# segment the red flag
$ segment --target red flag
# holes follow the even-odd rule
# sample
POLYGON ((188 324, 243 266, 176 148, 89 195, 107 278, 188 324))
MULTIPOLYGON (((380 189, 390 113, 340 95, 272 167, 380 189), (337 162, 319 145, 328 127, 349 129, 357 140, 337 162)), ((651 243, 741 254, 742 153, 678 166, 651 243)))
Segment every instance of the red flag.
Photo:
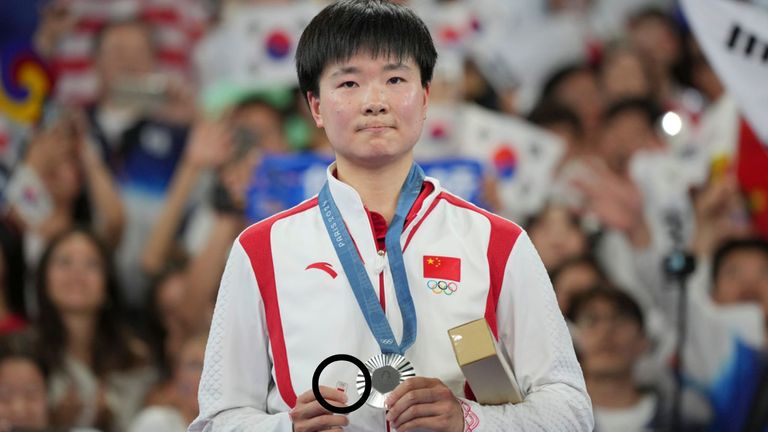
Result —
POLYGON ((738 179, 748 201, 754 224, 758 232, 764 238, 768 238, 768 147, 761 142, 747 122, 742 119, 740 127, 737 172, 738 179))
POLYGON ((435 279, 445 279, 459 282, 461 273, 461 262, 460 258, 440 256, 423 256, 423 277, 435 279))

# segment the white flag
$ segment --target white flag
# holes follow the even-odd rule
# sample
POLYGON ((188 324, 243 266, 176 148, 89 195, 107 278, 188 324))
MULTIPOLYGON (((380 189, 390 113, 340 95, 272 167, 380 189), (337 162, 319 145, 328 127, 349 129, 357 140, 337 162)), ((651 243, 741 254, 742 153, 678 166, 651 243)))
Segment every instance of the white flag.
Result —
POLYGON ((548 195, 554 171, 564 152, 564 143, 556 136, 526 121, 473 106, 467 105, 462 112, 462 137, 460 141, 462 154, 483 161, 490 170, 496 174, 499 186, 499 196, 504 206, 503 213, 509 217, 518 218, 528 216, 538 211, 544 204, 548 195))
POLYGON ((768 11, 761 7, 746 3, 724 0, 683 0, 683 5, 694 33, 709 61, 729 92, 733 95, 748 121, 763 142, 768 142, 768 29, 768 11))
POLYGON ((483 24, 480 18, 468 2, 456 2, 438 5, 426 2, 415 3, 413 8, 416 13, 422 18, 429 29, 438 50, 454 50, 458 52, 464 52, 483 28, 483 24))
POLYGON ((293 85, 297 83, 294 58, 299 39, 304 29, 319 10, 318 6, 310 3, 300 3, 284 6, 256 6, 246 7, 231 16, 231 20, 226 24, 231 32, 231 45, 228 49, 228 55, 231 56, 233 69, 233 82, 242 85, 275 84, 280 85, 293 85))
POLYGON ((461 114, 461 106, 454 104, 444 105, 436 104, 429 107, 426 120, 425 120, 420 139, 414 149, 414 154, 417 159, 422 160, 428 160, 439 159, 458 155, 457 141, 458 142, 461 114))

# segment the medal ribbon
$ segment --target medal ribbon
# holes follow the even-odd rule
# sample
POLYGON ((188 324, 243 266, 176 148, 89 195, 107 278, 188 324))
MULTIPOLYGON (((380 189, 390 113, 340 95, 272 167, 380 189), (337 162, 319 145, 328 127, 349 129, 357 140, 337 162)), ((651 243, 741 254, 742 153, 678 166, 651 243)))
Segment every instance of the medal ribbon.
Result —
POLYGON ((374 287, 330 192, 327 180, 318 196, 324 224, 362 312, 371 331, 379 344, 382 353, 394 353, 402 355, 416 341, 417 321, 414 304, 410 292, 400 242, 406 216, 420 193, 424 179, 424 174, 421 168, 414 162, 400 191, 395 214, 388 228, 385 240, 386 249, 403 323, 403 337, 399 346, 380 304, 374 287))

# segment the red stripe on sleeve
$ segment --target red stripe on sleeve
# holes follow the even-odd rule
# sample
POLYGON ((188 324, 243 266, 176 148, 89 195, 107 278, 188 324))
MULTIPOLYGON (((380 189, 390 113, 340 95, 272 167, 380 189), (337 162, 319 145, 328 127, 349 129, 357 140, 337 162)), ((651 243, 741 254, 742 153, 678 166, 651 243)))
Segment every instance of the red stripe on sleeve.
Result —
POLYGON ((266 320, 274 364, 278 390, 284 402, 292 409, 296 404, 296 395, 292 386, 279 305, 276 287, 271 242, 271 229, 275 222, 302 212, 317 206, 317 198, 313 198, 298 206, 262 221, 248 228, 240 237, 240 243, 248 256, 257 281, 260 293, 265 306, 266 320))
POLYGON ((522 230, 519 226, 499 216, 479 208, 452 195, 442 193, 436 199, 444 199, 452 205, 474 211, 486 217, 491 225, 489 242, 487 252, 487 258, 489 265, 490 284, 486 306, 485 317, 496 339, 498 340, 498 327, 496 315, 496 310, 503 282, 506 265, 513 247, 522 230))

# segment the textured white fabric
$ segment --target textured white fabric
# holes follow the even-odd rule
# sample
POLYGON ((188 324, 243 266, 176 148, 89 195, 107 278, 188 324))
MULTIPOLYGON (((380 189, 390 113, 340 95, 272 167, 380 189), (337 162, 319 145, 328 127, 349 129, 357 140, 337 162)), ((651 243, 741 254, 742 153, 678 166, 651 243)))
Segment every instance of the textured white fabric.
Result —
MULTIPOLYGON (((349 353, 364 361, 380 351, 361 313, 326 232, 318 208, 309 202, 301 212, 289 211, 247 229, 233 246, 222 280, 206 352, 205 364, 200 386, 200 415, 190 427, 189 431, 292 431, 285 394, 299 395, 311 388, 311 378, 318 363, 331 354, 349 353), (245 250, 254 232, 272 223, 269 233, 271 260, 266 266, 273 269, 284 345, 270 337, 275 315, 267 316, 272 299, 262 296, 252 264, 264 266, 265 250, 245 250), (338 277, 307 266, 313 262, 325 262, 338 272, 338 277), (280 349, 285 351, 287 365, 280 365, 280 349), (289 369, 288 381, 279 377, 289 369)), ((491 277, 487 254, 492 235, 520 233, 496 243, 514 242, 509 258, 499 264, 503 279, 496 311, 500 347, 514 369, 526 399, 523 404, 491 407, 467 402, 480 420, 475 432, 525 430, 589 431, 593 425, 591 406, 569 336, 544 267, 528 236, 512 223, 483 212, 443 191, 435 179, 426 179, 436 186, 403 234, 404 260, 418 319, 418 339, 406 353, 418 375, 439 378, 460 398, 464 398, 464 379, 453 354, 446 329, 484 316, 491 277), (461 278, 453 295, 434 294, 428 287, 422 273, 422 257, 433 256, 461 257, 461 278)), ((329 175, 331 191, 367 268, 375 289, 383 291, 386 302, 385 313, 398 341, 402 334, 402 324, 388 264, 384 263, 383 286, 379 284, 376 247, 367 215, 356 191, 329 175)), ((351 432, 387 430, 383 411, 366 406, 349 415, 350 425, 344 429, 351 432)), ((354 386, 357 369, 345 363, 334 363, 322 375, 320 385, 332 385, 339 381, 347 382, 349 401, 357 401, 354 386)))

